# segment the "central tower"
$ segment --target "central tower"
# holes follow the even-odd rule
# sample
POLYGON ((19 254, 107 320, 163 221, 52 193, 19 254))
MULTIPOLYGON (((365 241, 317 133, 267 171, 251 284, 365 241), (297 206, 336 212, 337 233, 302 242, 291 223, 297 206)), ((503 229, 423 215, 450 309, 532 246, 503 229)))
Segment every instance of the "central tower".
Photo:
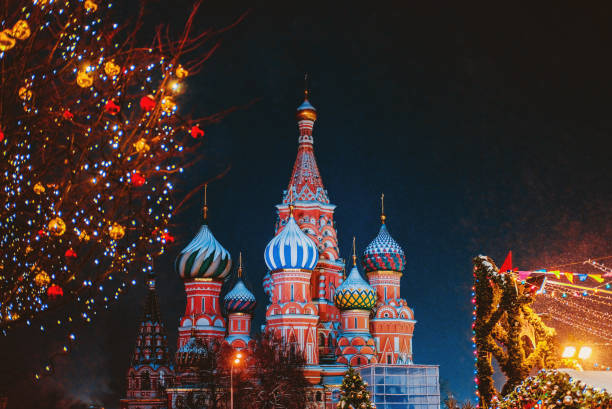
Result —
MULTIPOLYGON (((297 156, 287 190, 283 192, 282 204, 277 205, 278 216, 275 229, 277 233, 287 223, 289 215, 289 204, 294 206, 293 215, 299 227, 316 244, 320 257, 310 277, 312 302, 317 306, 320 318, 319 345, 330 345, 329 335, 336 329, 332 322, 339 322, 340 313, 334 304, 334 292, 341 282, 344 262, 340 257, 334 217, 335 204, 331 204, 321 178, 314 154, 313 126, 317 118, 316 110, 309 101, 308 90, 305 90, 304 102, 298 107, 296 116, 299 131, 297 156)), ((322 355, 330 351, 327 347, 322 355)))

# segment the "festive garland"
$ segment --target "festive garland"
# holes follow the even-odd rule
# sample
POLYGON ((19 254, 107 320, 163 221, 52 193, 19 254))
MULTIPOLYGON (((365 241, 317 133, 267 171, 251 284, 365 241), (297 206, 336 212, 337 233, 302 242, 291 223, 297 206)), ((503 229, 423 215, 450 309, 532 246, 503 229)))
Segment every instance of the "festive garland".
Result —
POLYGON ((496 359, 507 380, 501 391, 501 395, 506 395, 522 382, 534 368, 554 368, 557 364, 553 341, 555 331, 544 324, 538 315, 534 313, 530 306, 533 301, 536 286, 529 282, 525 283, 518 282, 511 274, 500 273, 492 260, 485 256, 479 256, 474 259, 474 297, 472 301, 474 305, 473 339, 476 347, 476 380, 480 407, 488 407, 498 394, 492 378, 493 373, 492 358, 496 359), (535 339, 535 348, 530 352, 522 338, 522 330, 528 327, 532 328, 535 339))
POLYGON ((558 371, 550 371, 542 370, 534 377, 529 377, 504 398, 500 401, 495 400, 494 409, 530 409, 577 408, 586 409, 590 408, 605 409, 612 409, 612 396, 604 390, 598 390, 579 381, 574 380, 566 373, 558 371))

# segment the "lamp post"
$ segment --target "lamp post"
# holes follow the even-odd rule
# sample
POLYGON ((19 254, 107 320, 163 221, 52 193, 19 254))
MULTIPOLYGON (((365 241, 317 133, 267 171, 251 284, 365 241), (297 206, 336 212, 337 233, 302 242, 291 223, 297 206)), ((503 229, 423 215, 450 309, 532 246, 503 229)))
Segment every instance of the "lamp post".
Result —
POLYGON ((230 371, 230 409, 234 409, 233 400, 233 371, 234 365, 236 365, 240 363, 242 358, 242 353, 238 352, 232 361, 230 371))

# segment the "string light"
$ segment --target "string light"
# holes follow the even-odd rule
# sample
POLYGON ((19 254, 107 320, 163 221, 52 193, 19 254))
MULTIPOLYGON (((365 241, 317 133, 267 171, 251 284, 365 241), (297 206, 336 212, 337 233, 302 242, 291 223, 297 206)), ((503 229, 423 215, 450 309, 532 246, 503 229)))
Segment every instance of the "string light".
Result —
MULTIPOLYGON (((0 117, 0 154, 0 193, 3 205, 0 212, 0 330, 5 335, 20 322, 45 332, 52 325, 68 330, 67 340, 58 353, 67 354, 76 338, 73 329, 78 325, 91 322, 101 309, 105 309, 138 280, 131 277, 136 271, 149 269, 154 256, 162 253, 174 239, 168 228, 174 211, 173 198, 175 179, 183 170, 181 164, 203 142, 191 136, 192 127, 208 123, 205 119, 187 120, 181 116, 178 94, 189 71, 178 64, 184 50, 197 50, 209 37, 202 35, 148 49, 131 44, 139 24, 121 25, 111 19, 112 3, 97 4, 93 1, 66 0, 61 2, 35 1, 8 13, 12 40, 0 53, 4 97, 0 117), (50 323, 43 314, 52 310, 59 312, 50 323), (72 304, 70 315, 57 310, 65 304, 72 304), (144 96, 150 99, 145 110, 139 103, 144 96)), ((54 372, 51 358, 34 377, 54 372)), ((189 32, 195 8, 184 31, 189 32)), ((195 59, 194 65, 198 66, 204 61, 195 59)))

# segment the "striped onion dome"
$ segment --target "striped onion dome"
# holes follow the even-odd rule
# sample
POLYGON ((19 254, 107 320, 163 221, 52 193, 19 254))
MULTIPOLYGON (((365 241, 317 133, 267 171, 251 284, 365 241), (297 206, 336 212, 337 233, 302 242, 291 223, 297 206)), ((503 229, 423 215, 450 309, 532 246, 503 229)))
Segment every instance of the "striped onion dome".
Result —
POLYGON ((269 269, 272 271, 284 269, 300 269, 313 270, 318 261, 319 256, 316 244, 302 231, 296 222, 292 214, 290 214, 288 222, 280 232, 270 241, 266 247, 264 255, 265 261, 269 269))
POLYGON ((373 288, 363 278, 355 265, 352 269, 349 275, 335 291, 334 300, 336 306, 342 310, 350 310, 354 309, 369 310, 373 308, 376 302, 376 294, 373 288))
POLYGON ((264 277, 263 280, 263 286, 264 292, 270 299, 272 298, 273 290, 273 281, 270 272, 268 271, 264 277))
POLYGON ((230 292, 228 292, 224 298, 224 306, 228 313, 235 313, 239 312, 246 313, 252 313, 256 305, 256 298, 247 288, 240 277, 230 292))
POLYGON ((384 223, 383 223, 376 238, 366 247, 363 256, 363 265, 366 273, 383 270, 401 272, 405 269, 405 256, 404 252, 397 242, 391 237, 384 223))
POLYGON ((203 224, 194 239, 181 251, 175 262, 175 269, 181 278, 185 280, 197 278, 209 278, 221 280, 226 277, 230 270, 232 262, 230 255, 226 249, 218 242, 211 232, 207 224, 203 224))

